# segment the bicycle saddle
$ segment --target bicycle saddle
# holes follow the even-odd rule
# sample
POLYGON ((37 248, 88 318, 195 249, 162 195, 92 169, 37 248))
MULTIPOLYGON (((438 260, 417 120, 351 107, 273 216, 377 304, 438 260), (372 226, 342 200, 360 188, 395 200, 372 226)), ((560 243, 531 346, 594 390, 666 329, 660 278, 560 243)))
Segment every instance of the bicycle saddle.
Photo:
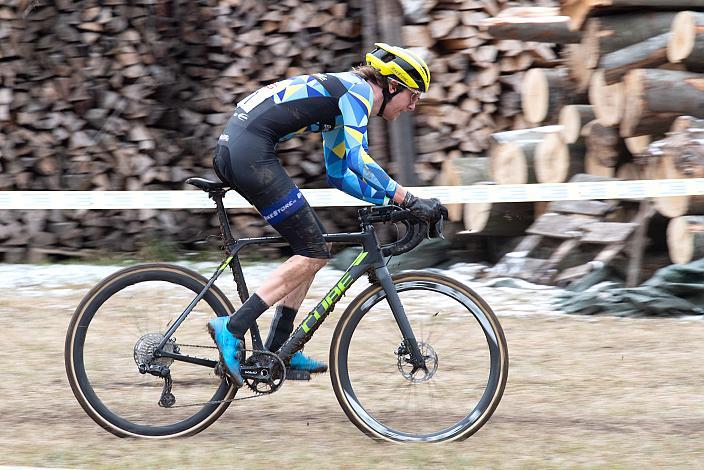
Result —
POLYGON ((210 192, 222 189, 228 187, 228 185, 221 182, 217 182, 205 179, 205 178, 194 177, 186 179, 186 183, 193 185, 204 191, 210 192))

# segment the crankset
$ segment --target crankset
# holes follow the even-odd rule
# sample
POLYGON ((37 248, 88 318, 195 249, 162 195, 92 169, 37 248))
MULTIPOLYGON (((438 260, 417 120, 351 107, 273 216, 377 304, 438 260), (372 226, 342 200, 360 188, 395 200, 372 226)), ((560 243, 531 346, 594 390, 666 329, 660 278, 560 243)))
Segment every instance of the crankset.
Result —
POLYGON ((279 356, 271 352, 254 350, 250 354, 241 366, 240 371, 246 385, 257 394, 271 394, 278 390, 283 384, 286 378, 286 368, 279 356))

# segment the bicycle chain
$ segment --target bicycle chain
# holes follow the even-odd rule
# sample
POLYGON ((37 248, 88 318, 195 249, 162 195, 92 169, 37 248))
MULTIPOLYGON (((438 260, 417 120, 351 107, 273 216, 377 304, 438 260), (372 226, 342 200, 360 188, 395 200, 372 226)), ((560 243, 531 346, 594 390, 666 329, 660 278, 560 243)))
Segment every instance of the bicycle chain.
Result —
MULTIPOLYGON (((233 398, 225 400, 215 400, 204 402, 175 405, 170 406, 170 408, 177 408, 199 406, 211 405, 213 404, 230 403, 234 401, 238 401, 261 397, 273 393, 280 388, 283 383, 283 380, 277 389, 272 392, 266 393, 257 391, 248 384, 248 388, 253 391, 254 395, 245 397, 233 398)), ((179 347, 188 347, 208 349, 217 349, 217 346, 209 346, 190 344, 178 344, 179 347)), ((263 351, 244 350, 250 352, 267 353, 263 351)))

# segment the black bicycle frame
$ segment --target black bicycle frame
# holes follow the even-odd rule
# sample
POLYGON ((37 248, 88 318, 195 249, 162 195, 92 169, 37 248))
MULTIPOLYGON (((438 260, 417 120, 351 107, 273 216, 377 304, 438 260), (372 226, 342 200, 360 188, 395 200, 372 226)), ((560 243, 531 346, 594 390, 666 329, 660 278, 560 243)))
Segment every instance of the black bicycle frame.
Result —
MULTIPOLYGON (((280 358, 287 364, 293 354, 300 350, 320 326, 346 292, 349 287, 367 272, 373 271, 376 279, 385 291, 387 300, 407 346, 414 366, 424 367, 424 360, 381 252, 378 239, 372 224, 363 225, 363 232, 324 234, 325 242, 361 245, 362 251, 333 287, 328 292, 316 307, 309 312, 299 326, 277 352, 280 358)), ((202 290, 164 334, 164 338, 155 350, 155 356, 168 357, 177 360, 215 368, 216 361, 169 352, 162 349, 171 337, 227 267, 231 269, 241 301, 244 302, 249 296, 238 255, 243 248, 253 245, 287 243, 283 237, 265 237, 245 238, 236 240, 232 237, 228 219, 222 203, 222 196, 215 198, 226 249, 227 257, 208 281, 202 290)), ((264 350, 257 322, 250 329, 254 350, 264 350)))

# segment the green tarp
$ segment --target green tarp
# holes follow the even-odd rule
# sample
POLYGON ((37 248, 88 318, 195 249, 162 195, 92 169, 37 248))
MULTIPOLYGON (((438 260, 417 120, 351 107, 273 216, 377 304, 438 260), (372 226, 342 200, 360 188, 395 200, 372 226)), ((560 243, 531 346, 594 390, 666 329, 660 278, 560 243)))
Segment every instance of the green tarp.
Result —
POLYGON ((556 307, 567 313, 582 314, 592 314, 605 313, 622 316, 663 316, 704 315, 704 258, 685 265, 671 265, 657 271, 652 278, 635 288, 627 288, 614 272, 607 268, 592 273, 570 287, 557 298, 556 307))

